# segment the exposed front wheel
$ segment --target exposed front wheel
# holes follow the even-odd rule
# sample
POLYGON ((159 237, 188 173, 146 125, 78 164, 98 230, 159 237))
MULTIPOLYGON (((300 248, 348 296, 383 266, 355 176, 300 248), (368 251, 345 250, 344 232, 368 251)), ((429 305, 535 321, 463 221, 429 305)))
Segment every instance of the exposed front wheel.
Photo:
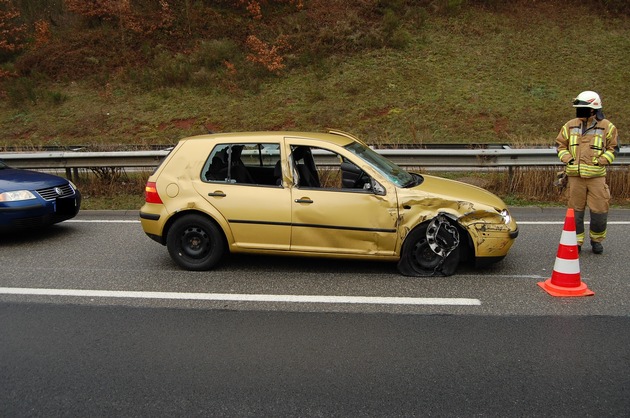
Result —
POLYGON ((421 225, 412 230, 406 238, 401 251, 401 257, 398 264, 398 268, 401 274, 409 276, 434 276, 438 275, 449 276, 455 272, 459 264, 461 247, 458 229, 442 216, 438 216, 430 222, 421 225))
POLYGON ((226 249, 226 247, 222 232, 219 229, 212 221, 200 215, 186 215, 176 220, 169 230, 166 243, 170 256, 177 264, 185 269, 198 271, 211 269, 220 261, 226 249))

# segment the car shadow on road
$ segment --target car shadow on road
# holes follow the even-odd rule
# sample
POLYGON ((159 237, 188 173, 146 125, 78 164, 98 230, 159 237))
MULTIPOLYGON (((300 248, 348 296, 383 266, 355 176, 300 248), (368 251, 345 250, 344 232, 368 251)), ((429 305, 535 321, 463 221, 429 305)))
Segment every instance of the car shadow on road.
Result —
POLYGON ((353 260, 329 258, 315 258, 295 256, 289 256, 291 257, 244 254, 231 254, 226 258, 216 270, 228 271, 232 270, 237 271, 258 271, 267 273, 271 272, 292 273, 299 273, 310 272, 319 274, 328 273, 349 273, 353 272, 359 274, 397 274, 396 262, 390 262, 367 260, 353 260))
POLYGON ((39 242, 52 241, 63 237, 67 237, 75 232, 75 228, 73 226, 66 224, 59 224, 37 229, 28 229, 8 232, 0 233, 0 247, 4 246, 19 245, 27 243, 34 243, 39 242))
MULTIPOLYGON (((289 274, 302 274, 306 273, 323 274, 347 274, 370 275, 400 275, 395 261, 357 260, 326 258, 315 258, 296 256, 288 256, 290 257, 246 254, 229 254, 214 271, 241 273, 255 273, 266 274, 270 273, 289 274)), ((477 268, 472 262, 462 262, 452 277, 464 275, 489 275, 500 274, 504 269, 503 262, 477 268)), ((439 274, 434 277, 444 277, 439 274)))

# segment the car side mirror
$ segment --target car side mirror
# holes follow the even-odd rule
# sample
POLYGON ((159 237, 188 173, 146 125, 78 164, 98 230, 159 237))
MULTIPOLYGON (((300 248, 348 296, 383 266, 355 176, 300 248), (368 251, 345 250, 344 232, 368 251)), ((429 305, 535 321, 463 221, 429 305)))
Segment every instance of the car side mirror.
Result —
POLYGON ((386 190, 379 182, 372 178, 371 179, 370 183, 372 191, 376 195, 381 196, 385 196, 386 194, 386 190))

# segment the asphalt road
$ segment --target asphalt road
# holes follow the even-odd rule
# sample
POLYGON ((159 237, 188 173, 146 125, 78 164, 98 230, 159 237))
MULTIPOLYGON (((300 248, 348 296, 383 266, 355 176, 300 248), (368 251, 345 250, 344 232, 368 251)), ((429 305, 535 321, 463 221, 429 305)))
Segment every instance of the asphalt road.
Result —
POLYGON ((0 237, 0 416, 416 416, 626 416, 630 410, 630 276, 627 266, 630 211, 614 210, 603 256, 593 255, 586 247, 580 257, 581 277, 595 295, 583 298, 553 298, 536 285, 552 273, 564 216, 563 209, 514 209, 522 232, 506 260, 486 270, 465 267, 449 278, 409 278, 398 275, 395 264, 271 257, 232 257, 214 272, 182 272, 170 261, 166 249, 145 237, 134 213, 83 212, 75 221, 63 223, 40 235, 0 237), (31 289, 41 289, 41 295, 26 294, 31 289))

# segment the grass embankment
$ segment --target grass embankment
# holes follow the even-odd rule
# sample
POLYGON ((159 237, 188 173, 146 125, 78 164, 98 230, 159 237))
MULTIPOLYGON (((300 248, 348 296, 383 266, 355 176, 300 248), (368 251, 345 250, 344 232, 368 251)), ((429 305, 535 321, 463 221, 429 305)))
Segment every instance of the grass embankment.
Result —
MULTIPOLYGON (((607 115, 623 134, 630 131, 630 74, 625 68, 630 56, 630 17, 603 12, 594 14, 592 5, 551 0, 535 2, 523 1, 500 7, 465 6, 454 10, 435 12, 430 7, 420 13, 409 13, 411 6, 400 14, 406 37, 396 48, 386 47, 329 55, 303 65, 287 56, 288 67, 278 75, 249 72, 244 67, 231 74, 225 67, 204 68, 199 49, 169 57, 155 54, 140 76, 137 69, 118 68, 107 75, 75 79, 64 77, 57 81, 49 77, 14 80, 6 100, 0 104, 0 120, 3 133, 0 146, 88 145, 94 148, 111 149, 158 144, 174 144, 181 137, 213 131, 288 130, 320 130, 333 127, 355 133, 371 144, 486 143, 506 143, 516 146, 551 146, 560 126, 574 114, 570 101, 579 91, 591 89, 601 93, 607 115), (576 24, 574 16, 584 16, 588 24, 576 24)), ((497 173, 483 175, 483 185, 513 202, 558 200, 557 192, 550 187, 554 172, 522 172, 508 180, 497 173)), ((122 206, 138 207, 134 196, 142 194, 142 181, 127 181, 129 185, 91 207, 90 199, 97 199, 100 190, 86 182, 86 208, 98 208, 129 193, 131 199, 122 206)), ((618 204, 628 204, 630 176, 626 171, 617 174, 611 188, 618 204)))

